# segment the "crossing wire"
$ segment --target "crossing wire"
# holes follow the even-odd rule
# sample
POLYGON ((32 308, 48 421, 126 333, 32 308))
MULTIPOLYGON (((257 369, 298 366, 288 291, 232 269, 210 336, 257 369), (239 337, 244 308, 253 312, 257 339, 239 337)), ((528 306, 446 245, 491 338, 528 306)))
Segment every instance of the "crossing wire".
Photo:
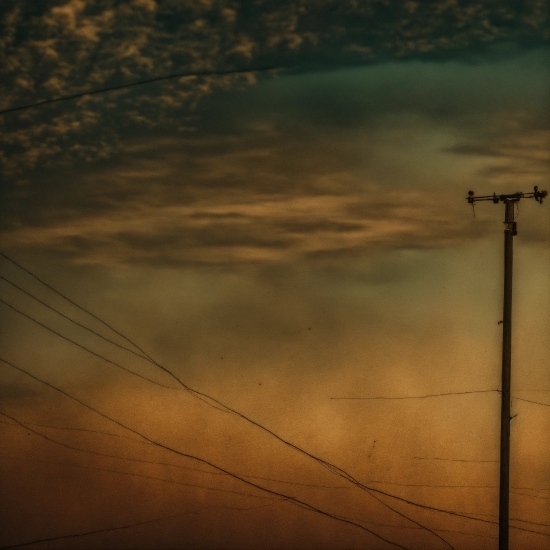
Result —
MULTIPOLYGON (((356 522, 333 514, 299 499, 265 487, 247 479, 240 475, 230 471, 208 460, 176 449, 168 445, 155 440, 111 417, 66 392, 43 380, 29 373, 23 369, 4 359, 0 358, 1 361, 26 374, 38 381, 59 392, 82 405, 107 420, 123 428, 160 448, 185 458, 193 460, 217 470, 242 483, 271 495, 285 499, 294 504, 307 510, 321 515, 356 527, 390 544, 406 550, 410 549, 384 537, 356 522)), ((5 413, 0 413, 11 420, 23 426, 30 431, 34 431, 33 429, 9 415, 5 413)), ((35 431, 42 437, 46 439, 52 439, 35 431)))
MULTIPOLYGON (((26 374, 32 378, 63 394, 67 397, 79 403, 90 410, 111 422, 137 435, 159 447, 184 457, 193 459, 206 464, 234 478, 272 494, 286 498, 291 502, 296 503, 294 497, 290 497, 260 486, 251 482, 244 480, 242 476, 232 473, 204 459, 200 458, 184 453, 148 437, 136 430, 105 414, 77 398, 21 368, 4 359, 0 358, 1 361, 26 374)), ((359 484, 369 490, 388 497, 394 499, 404 502, 413 506, 450 515, 497 526, 498 522, 479 518, 458 512, 443 509, 413 501, 370 487, 366 487, 356 480, 355 484, 359 484)), ((536 533, 545 536, 550 536, 549 534, 516 526, 510 526, 517 530, 536 533)), ((515 518, 510 518, 516 521, 543 526, 550 527, 548 524, 541 524, 515 518)), ((323 511, 319 511, 323 516, 328 514, 323 511)), ((307 510, 313 509, 306 503, 307 510)), ((17 421, 11 417, 13 421, 17 421)))
MULTIPOLYGON (((456 513, 423 505, 365 485, 357 480, 347 472, 331 463, 312 454, 284 439, 271 430, 248 417, 218 400, 191 388, 183 383, 179 378, 168 369, 151 359, 151 362, 169 374, 176 380, 186 389, 196 397, 206 402, 213 407, 219 408, 212 404, 213 402, 224 410, 233 414, 256 426, 276 438, 284 444, 297 451, 314 460, 328 469, 333 473, 345 479, 359 488, 367 492, 374 498, 399 515, 403 515, 383 501, 381 501, 372 494, 373 492, 417 506, 455 515, 456 513)), ((414 520, 407 517, 408 520, 424 528, 452 548, 450 544, 436 533, 427 527, 423 526, 414 520)), ((0 253, 5 258, 15 263, 3 253, 0 253)), ((47 286, 59 294, 61 294, 48 284, 47 286)), ((482 390, 482 392, 495 391, 499 390, 482 390)), ((71 301, 77 307, 81 306, 71 301)), ((34 275, 24 268, 29 274, 34 275)))
MULTIPOLYGON (((332 473, 346 480, 360 489, 368 493, 369 495, 391 511, 407 519, 411 522, 423 528, 451 548, 453 548, 451 544, 433 530, 406 516, 388 504, 374 496, 373 492, 381 493, 394 498, 399 498, 374 488, 365 486, 344 470, 327 461, 316 456, 302 448, 281 437, 273 431, 236 410, 226 405, 220 401, 202 392, 195 390, 181 381, 174 373, 151 358, 150 362, 158 367, 175 379, 181 386, 195 397, 212 407, 234 415, 255 426, 278 440, 285 445, 294 450, 315 461, 322 466, 328 469, 332 473)), ((19 265, 4 254, 0 253, 4 257, 28 273, 32 275, 41 282, 38 278, 28 270, 19 265)), ((64 297, 62 294, 49 285, 45 285, 49 288, 64 297)), ((135 347, 141 351, 148 357, 151 357, 142 350, 132 342, 135 347)), ((68 300, 77 307, 81 307, 71 300, 68 300)), ((116 366, 121 366, 110 361, 108 361, 116 366)), ((100 318, 92 314, 94 318, 99 319, 100 318)), ((128 341, 130 342, 129 338, 123 337, 128 341)), ((28 315, 24 315, 32 320, 28 315)))

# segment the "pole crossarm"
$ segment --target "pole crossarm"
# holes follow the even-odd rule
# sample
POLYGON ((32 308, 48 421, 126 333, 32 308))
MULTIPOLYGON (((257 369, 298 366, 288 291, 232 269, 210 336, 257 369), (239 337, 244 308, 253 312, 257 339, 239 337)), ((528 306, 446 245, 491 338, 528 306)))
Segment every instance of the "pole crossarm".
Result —
POLYGON ((502 194, 498 195, 494 192, 493 195, 475 196, 473 191, 469 191, 468 194, 467 200, 469 204, 473 204, 478 201, 492 201, 496 204, 509 201, 517 202, 522 198, 535 198, 536 201, 542 204, 543 200, 548 194, 546 190, 539 191, 538 186, 534 186, 533 192, 524 193, 519 191, 512 194, 502 194))

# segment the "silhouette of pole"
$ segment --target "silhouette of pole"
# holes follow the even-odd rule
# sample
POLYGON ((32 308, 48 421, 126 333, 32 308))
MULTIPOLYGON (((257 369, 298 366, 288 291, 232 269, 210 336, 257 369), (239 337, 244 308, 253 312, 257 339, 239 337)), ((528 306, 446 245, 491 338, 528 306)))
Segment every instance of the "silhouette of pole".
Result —
POLYGON ((513 237, 517 234, 516 225, 514 221, 514 209, 519 199, 506 199, 505 204, 504 257, 504 279, 502 356, 502 378, 501 387, 502 391, 501 408, 500 457, 499 508, 499 550, 508 550, 509 546, 509 485, 510 463, 510 432, 511 410, 511 360, 512 306, 513 254, 513 237))
POLYGON ((501 387, 502 391, 501 408, 500 455, 499 504, 499 550, 509 550, 509 488, 510 466, 510 432, 511 410, 511 348, 512 326, 512 289, 513 267, 513 238, 517 233, 517 227, 514 217, 515 206, 521 198, 533 198, 542 204, 542 199, 547 196, 547 191, 539 191, 536 186, 533 193, 525 193, 518 192, 514 194, 485 196, 475 197, 473 191, 469 191, 467 200, 473 206, 476 201, 483 200, 491 200, 496 204, 502 201, 505 205, 504 256, 504 278, 503 311, 502 323, 503 327, 502 350, 502 376, 501 387))

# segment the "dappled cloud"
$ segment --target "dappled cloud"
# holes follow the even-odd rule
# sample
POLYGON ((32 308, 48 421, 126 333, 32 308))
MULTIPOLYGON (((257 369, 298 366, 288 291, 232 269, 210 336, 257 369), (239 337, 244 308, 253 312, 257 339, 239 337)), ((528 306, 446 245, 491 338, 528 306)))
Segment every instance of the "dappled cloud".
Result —
MULTIPOLYGON (((475 221, 466 208, 465 198, 468 188, 488 192, 509 192, 509 186, 526 191, 546 184, 550 159, 548 149, 550 134, 544 123, 549 111, 547 98, 548 76, 541 70, 549 52, 544 48, 474 65, 458 62, 410 61, 330 72, 285 76, 236 93, 222 93, 204 102, 186 128, 176 131, 153 124, 156 134, 119 137, 102 130, 101 118, 92 110, 64 114, 49 122, 15 131, 29 147, 12 161, 15 165, 24 157, 29 169, 26 180, 6 190, 2 240, 5 249, 50 250, 83 263, 160 263, 196 265, 291 262, 295 260, 335 261, 388 248, 443 248, 481 237, 496 229, 479 208, 475 221), (76 161, 38 172, 40 158, 57 145, 43 138, 53 127, 58 137, 85 128, 96 136, 87 149, 77 141, 61 154, 85 154, 94 170, 83 173, 76 161), (112 137, 117 143, 116 159, 112 159, 112 137), (532 81, 528 88, 516 83, 523 78, 532 81), (200 119, 201 129, 192 129, 200 119)), ((528 219, 524 239, 543 240, 544 217, 528 219)))
POLYGON ((337 167, 338 160, 322 160, 326 150, 323 146, 299 149, 299 143, 276 144, 268 136, 262 145, 257 135, 229 141, 223 139, 202 141, 178 140, 141 144, 130 152, 131 165, 127 164, 82 178, 77 187, 85 190, 94 185, 94 196, 102 199, 97 203, 87 191, 87 214, 75 209, 78 202, 64 208, 62 196, 52 214, 44 217, 42 222, 6 229, 3 239, 4 247, 55 251, 81 262, 105 263, 120 262, 191 264, 276 262, 359 254, 383 248, 427 248, 448 246, 479 235, 485 226, 482 222, 473 228, 467 217, 458 218, 455 213, 463 205, 442 209, 437 197, 429 198, 417 191, 401 189, 383 191, 378 185, 367 185, 354 172, 337 167))
MULTIPOLYGON (((547 39, 548 14, 543 0, 529 0, 519 9, 515 3, 496 0, 465 4, 456 1, 406 2, 335 0, 287 2, 212 1, 188 2, 141 0, 119 2, 112 0, 73 0, 43 4, 10 0, 3 3, 1 16, 0 64, 2 68, 0 108, 5 109, 52 98, 169 74, 210 70, 251 69, 272 66, 303 71, 433 55, 453 58, 501 40, 521 40, 524 35, 540 44, 547 39)), ((188 119, 198 101, 218 89, 235 89, 255 83, 254 75, 176 81, 177 80, 99 97, 86 97, 70 103, 0 117, 0 165, 6 177, 19 177, 28 166, 38 167, 50 161, 92 161, 116 154, 124 136, 163 125, 177 128, 194 125, 188 119)))

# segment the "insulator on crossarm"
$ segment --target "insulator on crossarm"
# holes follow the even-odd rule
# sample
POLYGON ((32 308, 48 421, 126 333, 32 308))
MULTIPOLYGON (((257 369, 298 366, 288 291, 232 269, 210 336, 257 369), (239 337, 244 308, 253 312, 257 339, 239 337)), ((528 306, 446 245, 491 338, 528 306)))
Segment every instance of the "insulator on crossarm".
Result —
POLYGON ((541 204, 542 204, 543 200, 543 198, 547 196, 547 191, 540 191, 538 190, 538 186, 534 186, 534 196, 535 200, 541 204))

